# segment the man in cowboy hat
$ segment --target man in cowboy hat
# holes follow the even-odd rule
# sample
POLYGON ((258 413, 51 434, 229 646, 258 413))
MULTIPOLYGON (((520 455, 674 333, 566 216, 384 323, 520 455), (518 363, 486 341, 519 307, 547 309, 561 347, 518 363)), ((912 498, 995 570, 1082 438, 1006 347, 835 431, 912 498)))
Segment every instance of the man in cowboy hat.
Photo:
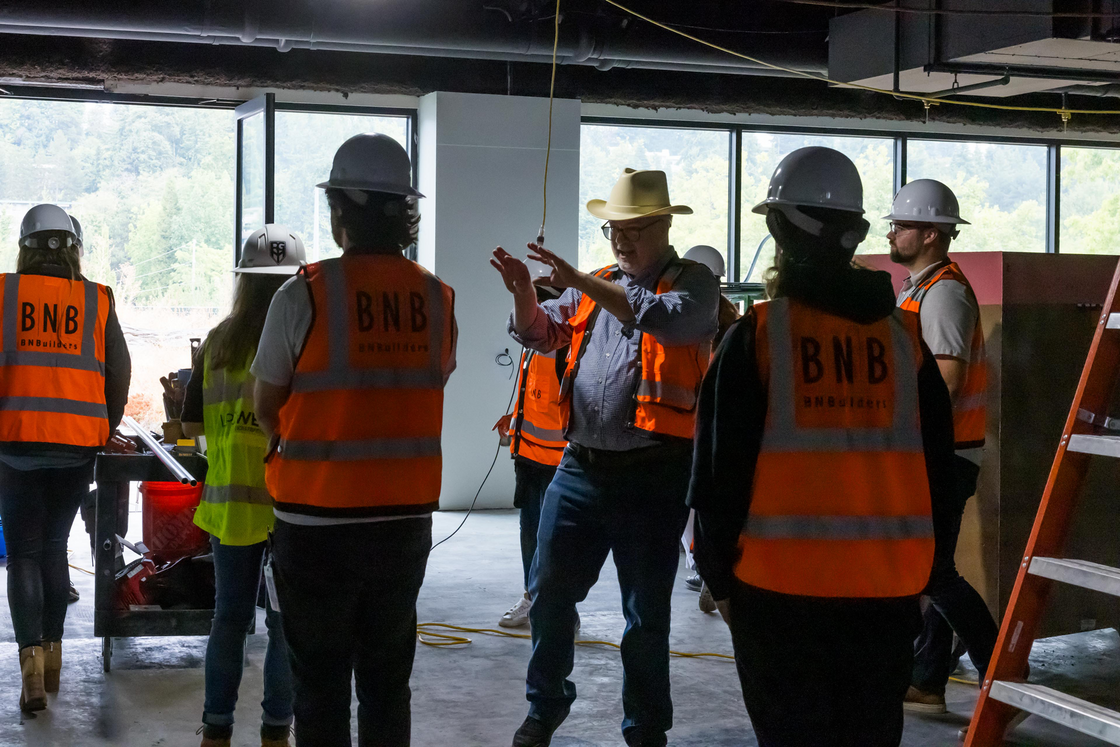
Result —
POLYGON ((551 266, 550 285, 567 288, 559 299, 538 304, 526 264, 498 247, 491 261, 515 299, 508 330, 516 341, 543 354, 571 344, 559 395, 564 434, 570 442, 542 504, 536 557, 530 576, 533 651, 527 673, 528 716, 513 737, 513 747, 546 747, 576 698, 575 685, 566 679, 573 667, 576 607, 594 584, 609 552, 613 551, 627 624, 622 638, 624 737, 629 747, 665 745, 672 720, 669 674, 670 597, 678 563, 677 542, 684 527, 696 398, 717 326, 718 282, 707 267, 678 258, 668 239, 673 214, 692 214, 690 207, 671 204, 664 172, 625 170, 607 200, 591 200, 586 209, 600 219, 618 264, 590 273, 581 272, 547 249, 529 243, 530 257, 551 266))

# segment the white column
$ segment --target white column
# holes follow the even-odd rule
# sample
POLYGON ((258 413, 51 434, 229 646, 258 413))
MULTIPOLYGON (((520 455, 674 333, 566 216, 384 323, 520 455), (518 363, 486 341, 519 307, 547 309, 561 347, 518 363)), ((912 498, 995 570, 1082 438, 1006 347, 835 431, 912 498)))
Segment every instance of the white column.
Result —
MULTIPOLYGON (((508 349, 516 365, 520 349, 505 331, 512 300, 487 258, 498 244, 517 256, 525 257, 525 243, 534 239, 540 226, 548 114, 548 99, 436 92, 421 98, 419 108, 419 189, 427 198, 420 201, 422 217, 418 250, 419 261, 455 289, 458 326, 458 367, 446 388, 443 433, 443 487, 440 506, 446 510, 467 508, 494 457, 498 439, 491 428, 505 410, 516 381, 516 371, 496 365, 494 357, 508 349)), ((578 248, 580 101, 556 100, 553 107, 552 155, 549 168, 547 242, 550 249, 576 264, 578 248)), ((478 501, 478 508, 512 506, 513 472, 508 449, 504 449, 478 501)))

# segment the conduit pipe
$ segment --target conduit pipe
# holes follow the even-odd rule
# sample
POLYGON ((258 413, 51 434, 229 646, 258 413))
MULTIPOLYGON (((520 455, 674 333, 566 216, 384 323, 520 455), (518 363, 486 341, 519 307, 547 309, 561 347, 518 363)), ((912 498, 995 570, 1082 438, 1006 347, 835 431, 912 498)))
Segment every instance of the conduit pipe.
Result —
MULTIPOLYGON (((346 0, 279 0, 269 5, 260 0, 179 0, 175 2, 64 3, 35 0, 6 0, 0 11, 0 33, 269 47, 282 51, 301 49, 549 63, 552 50, 551 23, 510 20, 473 2, 440 3, 435 0, 383 0, 361 7, 346 0)), ((594 66, 603 69, 622 67, 780 76, 790 76, 681 39, 644 24, 612 24, 606 19, 594 19, 594 28, 575 17, 562 25, 558 56, 562 63, 594 66)), ((751 47, 743 50, 770 62, 820 73, 827 71, 827 49, 823 35, 791 43, 789 37, 707 33, 709 40, 742 50, 747 39, 751 47)))

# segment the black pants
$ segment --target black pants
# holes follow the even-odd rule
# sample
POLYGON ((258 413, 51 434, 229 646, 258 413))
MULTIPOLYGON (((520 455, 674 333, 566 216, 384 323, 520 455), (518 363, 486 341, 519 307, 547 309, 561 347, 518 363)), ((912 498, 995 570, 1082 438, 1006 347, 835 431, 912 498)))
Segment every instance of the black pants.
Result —
POLYGON ((530 571, 537 547, 537 537, 544 495, 556 472, 556 468, 524 459, 516 459, 514 464, 515 480, 514 507, 519 509, 520 537, 520 544, 523 566, 524 589, 528 591, 530 571))
POLYGON ((903 701, 909 682, 913 658, 913 641, 921 624, 917 597, 890 599, 827 599, 777 594, 737 583, 731 597, 731 630, 744 700, 760 747, 898 747, 903 731, 903 701))
POLYGON ((955 564, 956 545, 966 501, 975 493, 979 467, 961 456, 956 456, 954 462, 956 473, 956 499, 952 540, 946 547, 939 547, 927 593, 931 602, 925 613, 922 633, 917 641, 912 685, 927 693, 943 694, 955 663, 952 654, 954 630, 967 648, 971 660, 983 680, 998 637, 998 628, 982 597, 957 571, 955 564))
POLYGON ((57 641, 62 639, 68 600, 69 576, 67 561, 67 540, 81 502, 88 493, 93 474, 92 459, 89 464, 77 467, 23 471, 14 469, 0 461, 0 517, 7 546, 7 583, 8 599, 16 640, 20 648, 39 645, 44 641, 57 641))
POLYGON ((273 543, 274 570, 282 623, 289 650, 294 688, 295 738, 302 747, 350 746, 351 676, 355 678, 358 701, 358 742, 361 747, 404 747, 410 744, 411 719, 409 683, 416 647, 416 601, 424 576, 431 540, 431 518, 325 526, 299 526, 277 520, 273 543))

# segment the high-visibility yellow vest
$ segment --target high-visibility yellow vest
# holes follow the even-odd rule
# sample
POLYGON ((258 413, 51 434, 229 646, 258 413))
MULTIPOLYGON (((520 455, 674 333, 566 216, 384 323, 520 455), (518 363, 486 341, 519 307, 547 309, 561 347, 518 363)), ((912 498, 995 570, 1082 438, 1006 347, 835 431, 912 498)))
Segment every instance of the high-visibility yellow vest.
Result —
POLYGON ((273 501, 266 487, 264 458, 267 452, 268 440, 258 423, 252 399, 253 379, 248 370, 251 354, 243 367, 237 370, 213 369, 208 350, 204 356, 203 417, 207 447, 208 469, 205 487, 194 520, 195 524, 227 545, 240 546, 255 544, 265 540, 274 523, 273 501))

